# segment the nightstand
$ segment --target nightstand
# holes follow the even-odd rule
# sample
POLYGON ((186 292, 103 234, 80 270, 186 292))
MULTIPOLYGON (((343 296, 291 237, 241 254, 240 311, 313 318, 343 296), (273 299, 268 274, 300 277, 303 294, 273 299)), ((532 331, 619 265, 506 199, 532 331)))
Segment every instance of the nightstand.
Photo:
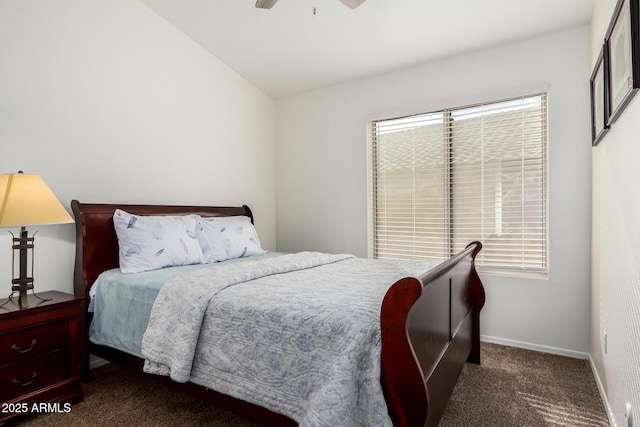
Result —
POLYGON ((60 412, 69 412, 70 404, 79 403, 83 399, 78 370, 78 320, 82 314, 82 299, 62 292, 50 291, 37 294, 48 301, 41 301, 32 295, 28 297, 29 308, 20 309, 15 302, 6 303, 0 310, 0 425, 13 418, 29 413, 60 412))

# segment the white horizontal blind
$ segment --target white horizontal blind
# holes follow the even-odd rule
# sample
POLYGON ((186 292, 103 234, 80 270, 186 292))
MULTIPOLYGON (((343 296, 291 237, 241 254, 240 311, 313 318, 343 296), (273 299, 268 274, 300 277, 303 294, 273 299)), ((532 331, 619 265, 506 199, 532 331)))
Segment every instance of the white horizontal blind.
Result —
POLYGON ((372 240, 375 258, 443 259, 449 253, 447 232, 448 224, 447 204, 443 196, 447 192, 446 188, 447 148, 443 145, 444 125, 443 112, 438 112, 410 117, 373 122, 372 147, 373 185, 374 197, 373 212, 374 236, 372 240))
POLYGON ((492 269, 546 272, 547 263, 546 200, 546 137, 547 133, 546 93, 411 116, 371 122, 371 155, 370 254, 376 258, 398 258, 442 260, 461 250, 471 241, 480 239, 484 247, 477 260, 479 266, 492 269))

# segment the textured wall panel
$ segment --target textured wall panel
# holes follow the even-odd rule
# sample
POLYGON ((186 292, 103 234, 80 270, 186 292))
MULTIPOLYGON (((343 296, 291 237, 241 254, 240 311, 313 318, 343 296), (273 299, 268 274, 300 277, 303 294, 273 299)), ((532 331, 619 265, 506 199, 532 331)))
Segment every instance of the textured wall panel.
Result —
POLYGON ((606 330, 608 337, 607 353, 602 355, 605 373, 605 389, 617 426, 626 427, 624 420, 624 403, 631 402, 634 412, 634 425, 640 426, 640 260, 633 250, 640 242, 640 236, 634 235, 637 225, 629 221, 640 221, 639 203, 640 191, 640 171, 636 168, 632 170, 625 168, 625 161, 619 157, 625 152, 613 144, 626 142, 618 141, 605 141, 604 145, 594 150, 596 166, 594 170, 594 206, 598 211, 594 218, 600 247, 594 248, 594 263, 598 263, 599 275, 593 277, 594 285, 599 287, 600 300, 598 306, 600 310, 600 338, 606 330))

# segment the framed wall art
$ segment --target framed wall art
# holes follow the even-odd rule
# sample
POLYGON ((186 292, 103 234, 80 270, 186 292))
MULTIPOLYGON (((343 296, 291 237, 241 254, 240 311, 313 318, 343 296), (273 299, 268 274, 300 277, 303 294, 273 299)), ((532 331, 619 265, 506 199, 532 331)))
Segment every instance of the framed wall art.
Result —
POLYGON ((607 65, 606 44, 602 47, 590 79, 591 111, 591 125, 592 145, 595 147, 609 130, 609 93, 607 65))
POLYGON ((629 102, 635 95, 640 85, 640 3, 636 0, 619 0, 617 4, 605 37, 605 55, 609 55, 605 60, 608 76, 609 100, 609 115, 608 124, 615 122, 629 102))

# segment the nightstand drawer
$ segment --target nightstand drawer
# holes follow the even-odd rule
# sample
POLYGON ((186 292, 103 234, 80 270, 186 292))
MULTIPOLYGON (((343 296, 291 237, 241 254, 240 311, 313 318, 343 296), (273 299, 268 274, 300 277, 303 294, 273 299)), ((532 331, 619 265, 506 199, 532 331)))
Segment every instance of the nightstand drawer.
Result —
POLYGON ((59 351, 46 357, 12 368, 0 371, 0 401, 3 402, 49 385, 67 378, 69 374, 68 369, 68 355, 66 351, 59 351))
POLYGON ((23 330, 18 332, 5 335, 0 338, 0 368, 17 362, 22 363, 38 356, 60 349, 66 349, 68 336, 68 322, 63 321, 23 330))

